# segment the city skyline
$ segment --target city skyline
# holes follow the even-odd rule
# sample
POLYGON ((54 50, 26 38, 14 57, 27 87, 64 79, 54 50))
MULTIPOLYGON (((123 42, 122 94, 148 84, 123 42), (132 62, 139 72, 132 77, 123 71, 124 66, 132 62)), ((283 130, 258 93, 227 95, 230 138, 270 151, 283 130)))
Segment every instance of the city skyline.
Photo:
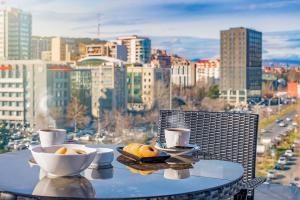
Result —
POLYGON ((50 36, 91 37, 97 37, 97 26, 99 19, 99 14, 101 14, 101 32, 100 37, 104 39, 114 39, 119 36, 136 34, 150 37, 153 42, 153 47, 166 49, 170 52, 185 56, 191 59, 196 58, 219 57, 219 37, 220 31, 232 27, 249 27, 263 32, 264 36, 263 41, 264 46, 263 55, 263 59, 281 59, 300 60, 299 42, 300 34, 300 26, 297 20, 299 15, 296 10, 300 5, 300 1, 290 0, 286 1, 272 0, 268 0, 263 2, 257 1, 224 0, 202 1, 188 0, 168 1, 160 2, 156 0, 152 1, 140 1, 127 0, 116 3, 112 3, 108 1, 96 1, 92 0, 86 1, 78 0, 72 1, 72 9, 64 9, 69 7, 70 1, 60 1, 52 0, 47 2, 39 0, 27 0, 26 2, 18 0, 5 1, 7 6, 13 6, 31 12, 33 16, 33 35, 50 36))

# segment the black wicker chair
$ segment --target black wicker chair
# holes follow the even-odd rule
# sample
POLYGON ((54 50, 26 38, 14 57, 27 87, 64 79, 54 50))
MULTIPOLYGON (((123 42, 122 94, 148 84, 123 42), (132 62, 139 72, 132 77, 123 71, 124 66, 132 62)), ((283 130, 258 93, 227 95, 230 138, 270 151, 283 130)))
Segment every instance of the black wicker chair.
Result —
POLYGON ((164 135, 164 129, 169 128, 182 127, 191 129, 191 134, 190 143, 199 145, 200 150, 218 155, 226 160, 228 160, 242 164, 245 170, 243 180, 245 183, 240 193, 235 196, 235 199, 253 199, 254 193, 254 188, 265 181, 265 178, 255 178, 256 150, 258 126, 258 115, 252 114, 237 113, 217 112, 191 111, 167 110, 162 110, 160 113, 158 138, 161 142, 165 142, 164 135))

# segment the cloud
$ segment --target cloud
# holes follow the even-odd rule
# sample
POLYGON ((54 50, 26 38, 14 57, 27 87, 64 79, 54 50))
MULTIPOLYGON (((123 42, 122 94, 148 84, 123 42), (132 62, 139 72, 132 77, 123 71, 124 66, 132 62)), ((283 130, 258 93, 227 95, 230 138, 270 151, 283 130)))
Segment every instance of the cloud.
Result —
POLYGON ((285 31, 266 33, 264 35, 264 48, 266 51, 266 53, 264 53, 264 59, 283 59, 300 60, 300 30, 296 30, 292 31, 285 31))
POLYGON ((181 37, 173 36, 163 37, 159 37, 155 36, 157 37, 150 37, 152 41, 152 45, 155 49, 156 48, 166 49, 169 53, 173 54, 177 54, 191 59, 198 58, 207 58, 218 57, 219 55, 219 40, 217 39, 211 39, 192 37, 181 37))
POLYGON ((300 59, 299 51, 300 41, 300 25, 299 21, 300 15, 299 11, 300 5, 300 0, 200 0, 144 0, 46 0, 11 0, 6 4, 31 12, 33 17, 33 34, 49 36, 57 35, 75 37, 97 37, 97 26, 100 21, 101 27, 101 38, 108 39, 114 38, 123 34, 126 35, 138 34, 150 37, 153 41, 153 46, 161 47, 190 58, 198 57, 203 58, 219 56, 219 32, 230 27, 242 26, 254 28, 260 31, 264 32, 263 55, 264 58, 295 58, 300 59))
MULTIPOLYGON (((181 55, 191 59, 198 58, 203 58, 220 57, 220 43, 219 39, 200 38, 196 37, 164 36, 166 37, 151 37, 152 41, 152 47, 166 49, 170 52, 181 55)), ((291 31, 269 32, 263 33, 263 59, 275 59, 296 60, 300 60, 300 30, 291 31)))

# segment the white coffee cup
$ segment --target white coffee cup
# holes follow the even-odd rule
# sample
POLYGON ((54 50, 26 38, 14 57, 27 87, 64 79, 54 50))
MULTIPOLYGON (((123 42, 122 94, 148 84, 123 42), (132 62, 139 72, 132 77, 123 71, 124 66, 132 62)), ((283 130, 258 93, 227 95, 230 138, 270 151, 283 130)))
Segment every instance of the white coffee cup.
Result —
POLYGON ((164 177, 167 179, 176 180, 185 179, 189 177, 190 177, 190 173, 189 169, 176 170, 174 169, 165 169, 164 172, 164 177))
POLYGON ((190 135, 190 129, 180 128, 167 128, 169 129, 165 129, 165 139, 167 148, 178 146, 185 146, 189 145, 190 135))
POLYGON ((41 145, 43 147, 49 147, 53 145, 58 145, 63 144, 66 138, 66 130, 62 129, 42 129, 38 131, 40 139, 41 145))
POLYGON ((114 158, 114 150, 109 148, 96 148, 97 152, 95 157, 91 165, 97 167, 112 165, 111 164, 114 158))

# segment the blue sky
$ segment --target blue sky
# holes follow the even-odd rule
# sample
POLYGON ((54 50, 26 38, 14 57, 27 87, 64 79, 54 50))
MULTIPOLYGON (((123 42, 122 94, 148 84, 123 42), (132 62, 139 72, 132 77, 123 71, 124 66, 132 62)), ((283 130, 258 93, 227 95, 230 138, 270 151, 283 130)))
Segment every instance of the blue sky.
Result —
POLYGON ((242 26, 256 29, 263 32, 264 59, 293 59, 300 60, 300 0, 6 0, 8 6, 13 6, 31 12, 33 16, 33 35, 58 36, 87 37, 97 37, 97 27, 98 19, 100 18, 102 28, 100 37, 104 39, 113 39, 118 36, 135 34, 151 37, 154 47, 164 48, 173 53, 177 53, 190 58, 202 58, 215 57, 219 55, 219 32, 230 27, 242 26))

